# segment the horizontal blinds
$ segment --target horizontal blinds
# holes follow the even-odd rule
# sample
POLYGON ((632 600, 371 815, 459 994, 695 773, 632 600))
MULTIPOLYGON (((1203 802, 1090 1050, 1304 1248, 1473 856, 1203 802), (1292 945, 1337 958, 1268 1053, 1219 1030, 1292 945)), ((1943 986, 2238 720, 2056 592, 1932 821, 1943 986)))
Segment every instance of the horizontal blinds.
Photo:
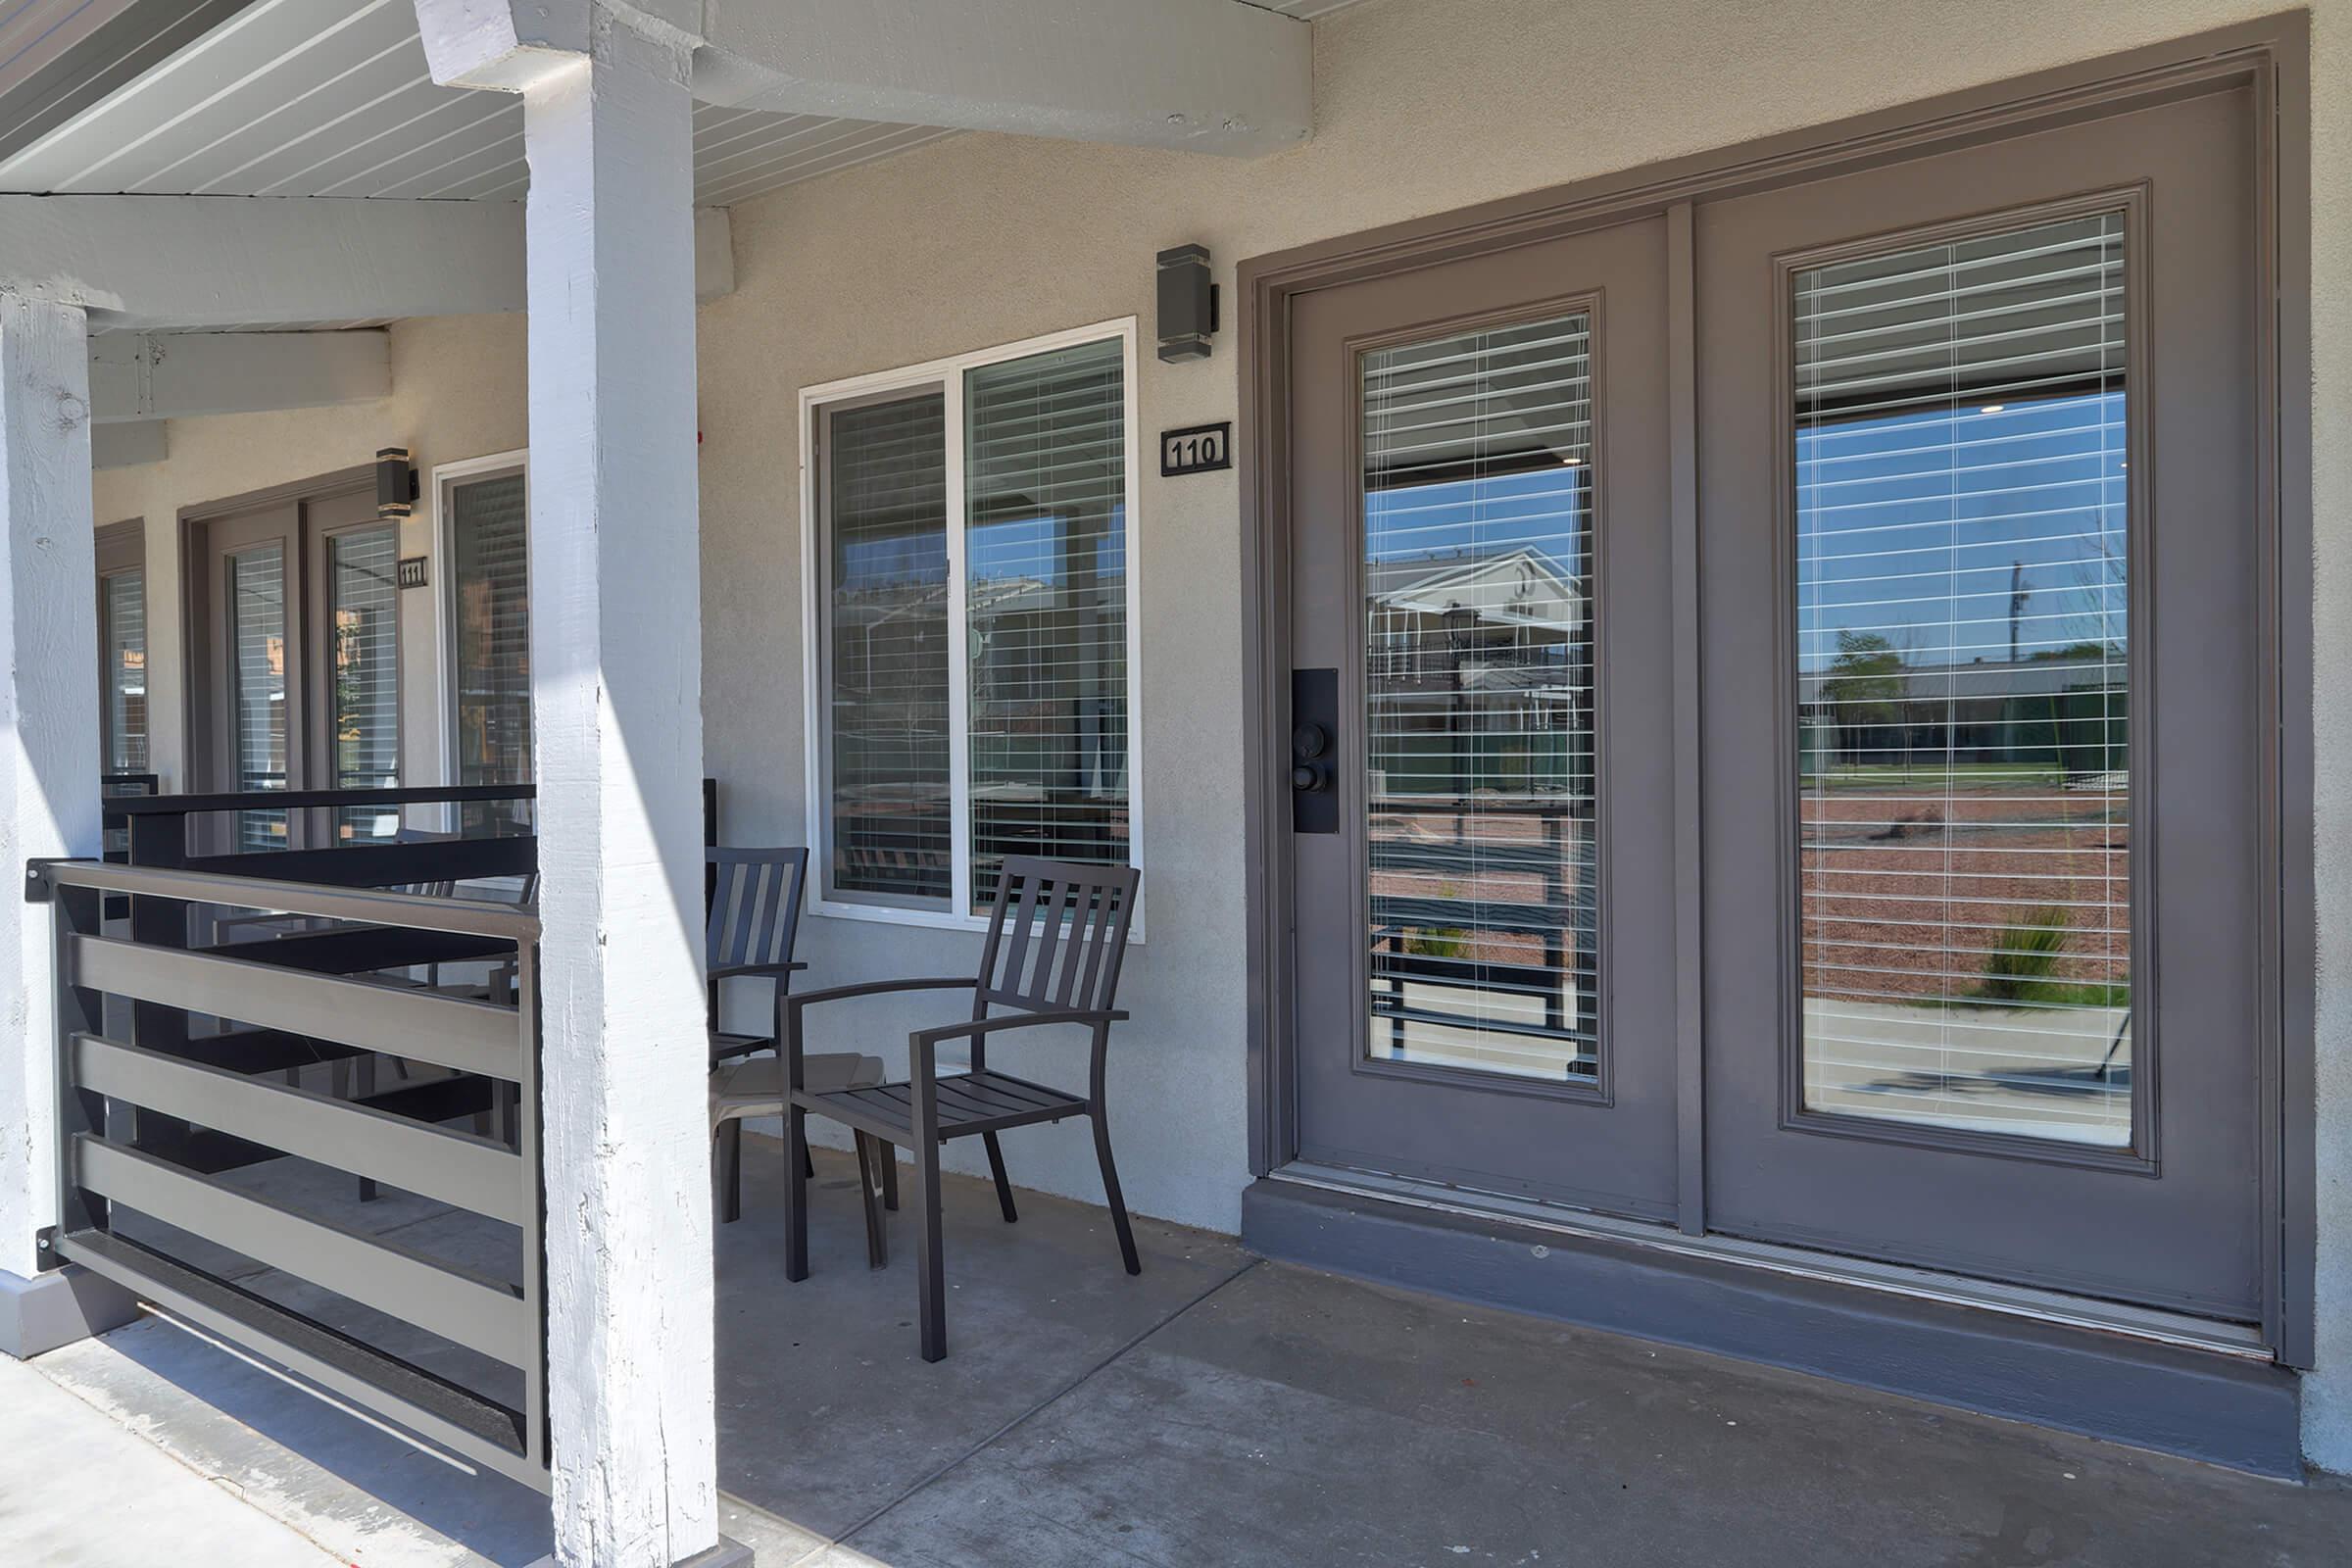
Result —
POLYGON ((2116 1146, 2131 1140, 2130 598, 2125 243, 2122 216, 2102 213, 1798 271, 1793 290, 1801 877, 1806 1103, 1832 1112, 2116 1146))
POLYGON ((1007 854, 1122 864, 1129 861, 1126 443, 1123 342, 1110 339, 969 370, 965 387, 965 553, 970 692, 968 734, 974 901, 983 907, 994 898, 997 870, 1007 854))
MULTIPOLYGON (((231 624, 232 688, 231 736, 237 791, 282 790, 287 787, 287 706, 285 555, 283 545, 273 542, 228 555, 226 571, 231 624)), ((285 847, 288 823, 282 809, 239 811, 236 828, 241 848, 257 851, 285 847)))
POLYGON ((106 771, 116 774, 149 771, 144 569, 134 568, 109 574, 103 580, 102 604, 106 709, 106 771))
POLYGON ((945 904, 952 894, 953 798, 950 744, 945 396, 937 389, 827 412, 823 442, 825 537, 828 554, 826 630, 829 666, 827 760, 831 811, 827 892, 886 903, 945 904))
MULTIPOLYGON (((384 524, 334 534, 328 540, 327 677, 329 684, 329 743, 336 789, 392 788, 399 784, 398 540, 396 528, 384 524)), ((397 829, 398 812, 346 808, 337 827, 341 838, 377 836, 397 829)))
POLYGON ((1371 1021, 1371 1057, 1557 1080, 1591 1077, 1597 1065, 1592 521, 1593 463, 1590 317, 1580 313, 1368 352, 1361 359, 1371 1021))
MULTIPOLYGON (((531 678, 525 476, 521 469, 458 481, 450 489, 457 638, 456 699, 459 782, 466 785, 523 784, 532 779, 531 678)), ((528 803, 469 803, 464 809, 467 832, 508 832, 528 820, 528 803)))

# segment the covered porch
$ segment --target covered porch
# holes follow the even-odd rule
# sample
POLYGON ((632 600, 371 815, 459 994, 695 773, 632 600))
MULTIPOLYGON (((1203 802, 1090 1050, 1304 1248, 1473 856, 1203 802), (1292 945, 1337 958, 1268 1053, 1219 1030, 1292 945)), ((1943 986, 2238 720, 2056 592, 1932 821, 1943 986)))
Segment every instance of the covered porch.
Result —
POLYGON ((19 746, 0 850, 28 879, 0 935, 25 1012, 0 1068, 0 1344, 202 1470, 270 1478, 265 1509, 356 1563, 1049 1563, 1819 1560, 2328 1561, 2352 1458, 2341 1010, 2328 669, 2346 485, 2310 434, 2350 352, 2318 285, 2345 268, 2346 15, 2193 0, 2054 32, 2016 14, 1828 1, 1686 36, 1640 7, 1445 0, 788 0, 42 2, 56 35, 0 62, 0 690, 19 746), (741 1132, 742 1217, 711 1201, 729 1041, 799 1039, 795 996, 979 976, 979 1004, 912 993, 828 1000, 806 1033, 929 1155, 919 1080, 980 1064, 957 1023, 1043 1013, 985 1048, 1020 1104, 961 1079, 937 1225, 868 1196, 820 1104, 806 1235, 788 1238, 791 1067, 741 1132), (1001 898, 1038 860, 1134 888, 1106 972, 1064 913, 1001 898), (764 856, 790 899, 722 938, 712 847, 764 856), (1122 1180, 1142 1256, 1126 1273, 1109 1209, 1122 1180))

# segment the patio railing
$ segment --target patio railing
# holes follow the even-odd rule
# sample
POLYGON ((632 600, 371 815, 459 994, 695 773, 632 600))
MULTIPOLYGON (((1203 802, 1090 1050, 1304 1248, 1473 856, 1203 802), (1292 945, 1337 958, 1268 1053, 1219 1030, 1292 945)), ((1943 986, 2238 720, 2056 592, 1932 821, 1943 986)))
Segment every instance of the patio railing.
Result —
MULTIPOLYGON (((60 1214, 42 1237, 45 1264, 80 1263, 204 1331, 225 1339, 461 1457, 535 1486, 547 1486, 536 910, 514 902, 385 889, 525 876, 536 868, 536 840, 514 837, 197 857, 188 854, 191 815, 255 808, 250 795, 110 802, 128 810, 131 864, 53 860, 28 867, 28 896, 55 907, 60 1214), (366 1223, 377 1183, 434 1206, 439 1220, 382 1235, 366 1223), (106 904, 127 898, 128 921, 109 920, 106 904), (376 1091, 379 1062, 399 1071, 392 1088, 376 1091)), ((267 803, 295 809, 404 805, 460 791, 292 793, 267 803)))

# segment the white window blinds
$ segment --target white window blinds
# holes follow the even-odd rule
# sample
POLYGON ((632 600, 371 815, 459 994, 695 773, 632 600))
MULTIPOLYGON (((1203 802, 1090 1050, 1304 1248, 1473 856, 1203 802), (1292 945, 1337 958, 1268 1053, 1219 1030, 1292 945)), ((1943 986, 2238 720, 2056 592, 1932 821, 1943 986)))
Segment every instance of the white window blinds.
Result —
POLYGON ((2119 1147, 2132 1133, 2130 599, 2125 237, 2122 216, 2101 213, 1804 270, 1794 276, 1800 832, 1806 1104, 1814 1110, 2119 1147))
POLYGON ((973 369, 966 373, 965 563, 970 668, 968 739, 972 825, 972 900, 984 908, 994 898, 998 866, 1008 854, 1121 865, 1128 860, 1124 349, 1112 339, 973 369))
MULTIPOLYGON (((458 781, 465 785, 518 784, 532 779, 532 759, 525 477, 520 469, 454 482, 448 488, 456 634, 454 667, 458 781)), ((527 803, 469 804, 463 813, 466 832, 508 832, 528 819, 527 803)))
POLYGON ((820 666, 817 713, 825 898, 843 906, 880 906, 967 920, 989 906, 1004 858, 1020 854, 1115 864, 1131 859, 1127 338, 1115 336, 954 361, 887 391, 813 404, 820 666))
POLYGON ((115 774, 141 773, 149 770, 144 569, 135 567, 108 574, 102 580, 101 609, 105 689, 104 733, 106 771, 115 774))
MULTIPOLYGON (((329 728, 328 741, 335 789, 389 789, 399 784, 398 535, 388 523, 332 534, 327 539, 327 665, 329 728)), ((342 809, 337 829, 340 839, 364 838, 389 833, 397 827, 398 813, 369 808, 342 809)))

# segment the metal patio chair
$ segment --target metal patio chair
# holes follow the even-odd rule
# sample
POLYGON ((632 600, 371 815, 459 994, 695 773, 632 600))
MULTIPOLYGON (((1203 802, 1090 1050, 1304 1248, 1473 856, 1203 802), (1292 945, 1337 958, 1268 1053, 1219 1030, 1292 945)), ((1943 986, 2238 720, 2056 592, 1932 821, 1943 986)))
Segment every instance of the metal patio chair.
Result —
POLYGON ((929 1362, 945 1357, 945 1300, 940 1200, 940 1149, 950 1139, 978 1136, 983 1139, 1004 1222, 1018 1218, 998 1137, 1003 1130, 1078 1115, 1090 1118, 1107 1204, 1128 1274, 1142 1271, 1107 1135, 1104 1072, 1109 1027, 1129 1014, 1112 1008, 1140 876, 1133 868, 1012 858, 1003 861, 978 975, 854 984, 785 998, 781 1004, 787 1094, 787 1279, 808 1278, 806 1117, 812 1113, 841 1122, 884 1146, 886 1170, 895 1170, 894 1145, 913 1150, 922 1356, 929 1362), (816 1086, 813 1057, 804 1055, 804 1018, 808 1007, 853 998, 952 988, 974 994, 969 1018, 914 1031, 908 1038, 910 1076, 907 1082, 830 1090, 816 1086), (1075 1024, 1092 1032, 1088 1092, 1079 1095, 988 1069, 985 1051, 990 1038, 1009 1030, 1075 1024), (937 1070, 937 1047, 955 1039, 970 1041, 970 1069, 942 1077, 937 1070))
MULTIPOLYGON (((808 967, 793 957, 807 879, 808 852, 805 848, 736 849, 706 848, 709 892, 706 928, 707 1022, 710 1067, 710 1119, 716 1158, 716 1195, 722 1223, 741 1217, 741 1127, 745 1117, 782 1113, 785 1101, 780 1059, 760 1054, 776 1051, 791 976, 808 967), (733 977, 769 980, 776 1032, 757 1036, 720 1029, 718 1007, 720 983, 733 977)), ((830 1054, 807 1059, 809 1079, 839 1091, 881 1083, 884 1064, 877 1058, 851 1054, 830 1054)), ((873 1204, 875 1149, 860 1135, 858 1144, 866 1196, 869 1246, 875 1246, 881 1222, 873 1204)), ((797 1178, 805 1180, 811 1168, 805 1148, 794 1154, 797 1178)), ((885 1174, 895 1207, 895 1174, 885 1174)))

